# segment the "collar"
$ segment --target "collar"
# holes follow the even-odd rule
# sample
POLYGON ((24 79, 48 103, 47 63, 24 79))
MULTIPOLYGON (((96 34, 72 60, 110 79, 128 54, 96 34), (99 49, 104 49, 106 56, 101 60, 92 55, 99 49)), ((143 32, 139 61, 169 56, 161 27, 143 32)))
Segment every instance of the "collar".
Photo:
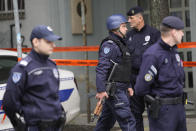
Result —
POLYGON ((46 62, 47 61, 49 56, 47 55, 45 55, 37 53, 33 48, 30 53, 30 55, 34 58, 36 59, 34 60, 37 60, 41 62, 46 62))
POLYGON ((123 44, 124 43, 124 39, 121 37, 117 35, 112 32, 109 32, 109 35, 116 40, 120 40, 123 44))
POLYGON ((172 50, 177 48, 177 46, 176 45, 172 47, 166 43, 161 39, 160 38, 160 42, 159 42, 162 47, 167 50, 172 50))
POLYGON ((139 30, 135 28, 133 28, 135 32, 143 32, 147 27, 146 23, 141 29, 142 30, 139 30))

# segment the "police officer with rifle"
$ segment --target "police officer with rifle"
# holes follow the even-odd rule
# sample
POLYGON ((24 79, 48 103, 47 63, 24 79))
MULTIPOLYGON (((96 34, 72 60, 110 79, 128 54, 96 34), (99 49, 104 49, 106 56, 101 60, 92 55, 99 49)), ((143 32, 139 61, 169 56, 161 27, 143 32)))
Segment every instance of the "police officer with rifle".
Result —
POLYGON ((109 36, 105 38, 102 42, 100 46, 99 53, 99 62, 96 68, 96 83, 97 91, 96 98, 99 99, 98 106, 103 102, 103 107, 101 115, 98 120, 94 131, 109 131, 114 125, 116 121, 118 122, 122 131, 135 131, 135 120, 133 116, 129 107, 130 106, 129 102, 128 95, 133 95, 133 91, 130 83, 131 63, 131 53, 126 46, 124 39, 127 29, 126 25, 127 21, 123 15, 117 14, 108 17, 106 24, 109 31, 109 36))
POLYGON ((61 105, 58 94, 59 90, 59 73, 56 65, 53 61, 48 58, 53 52, 55 45, 54 41, 61 40, 62 38, 54 34, 52 29, 48 26, 42 25, 38 25, 33 29, 31 33, 30 40, 32 44, 32 49, 28 56, 24 58, 13 67, 9 76, 3 100, 3 108, 6 114, 10 120, 15 130, 16 131, 62 131, 65 123, 66 117, 65 113, 61 105))

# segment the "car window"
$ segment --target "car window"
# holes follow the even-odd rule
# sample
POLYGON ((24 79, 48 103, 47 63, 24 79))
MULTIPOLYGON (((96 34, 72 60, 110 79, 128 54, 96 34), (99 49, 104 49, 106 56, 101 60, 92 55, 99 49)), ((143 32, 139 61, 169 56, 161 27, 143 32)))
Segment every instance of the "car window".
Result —
POLYGON ((11 56, 0 56, 0 84, 2 84, 6 83, 9 76, 10 71, 12 68, 17 62, 17 57, 11 56))

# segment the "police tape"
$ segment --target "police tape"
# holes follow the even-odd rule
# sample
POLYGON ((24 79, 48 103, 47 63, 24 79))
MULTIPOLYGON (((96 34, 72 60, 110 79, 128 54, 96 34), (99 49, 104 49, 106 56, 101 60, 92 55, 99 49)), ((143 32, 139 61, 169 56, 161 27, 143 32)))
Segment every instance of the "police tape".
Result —
POLYGON ((177 45, 178 48, 196 48, 196 42, 184 42, 182 43, 177 45))
POLYGON ((98 62, 98 60, 75 60, 71 59, 73 60, 67 59, 53 59, 53 60, 57 65, 64 66, 97 66, 98 62))
MULTIPOLYGON (((73 60, 69 59, 53 59, 54 63, 55 61, 57 65, 66 66, 97 66, 98 62, 98 60, 75 60, 71 59, 73 60)), ((186 67, 196 67, 196 62, 187 61, 183 61, 183 66, 186 67)))
MULTIPOLYGON (((56 47, 54 48, 54 52, 72 52, 77 51, 75 52, 80 51, 98 51, 99 49, 99 45, 94 45, 96 46, 79 46, 65 47, 56 47)), ((0 48, 1 49, 13 51, 17 51, 17 48, 0 48)), ((22 48, 22 52, 30 52, 32 48, 22 48)))
MULTIPOLYGON (((81 51, 98 51, 99 49, 99 45, 94 45, 96 46, 78 46, 62 47, 56 47, 54 48, 54 52, 66 52, 81 51)), ((177 45, 179 49, 180 48, 196 48, 196 42, 184 42, 182 43, 177 45)), ((1 49, 13 51, 17 51, 17 48, 0 48, 1 49)), ((22 48, 22 52, 30 52, 32 48, 22 48)))
POLYGON ((183 61, 183 66, 186 67, 196 67, 196 62, 188 61, 183 61))

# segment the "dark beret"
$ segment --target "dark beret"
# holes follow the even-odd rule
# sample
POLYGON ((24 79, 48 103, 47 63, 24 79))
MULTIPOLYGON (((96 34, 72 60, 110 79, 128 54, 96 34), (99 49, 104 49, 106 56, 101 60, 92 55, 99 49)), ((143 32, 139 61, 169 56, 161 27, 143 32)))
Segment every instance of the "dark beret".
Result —
POLYGON ((184 23, 180 18, 173 16, 169 16, 165 17, 162 21, 162 25, 166 26, 170 28, 177 29, 183 29, 184 27, 184 23))
POLYGON ((130 8, 128 12, 127 11, 127 16, 132 16, 138 13, 144 12, 144 11, 141 7, 138 6, 130 8))

